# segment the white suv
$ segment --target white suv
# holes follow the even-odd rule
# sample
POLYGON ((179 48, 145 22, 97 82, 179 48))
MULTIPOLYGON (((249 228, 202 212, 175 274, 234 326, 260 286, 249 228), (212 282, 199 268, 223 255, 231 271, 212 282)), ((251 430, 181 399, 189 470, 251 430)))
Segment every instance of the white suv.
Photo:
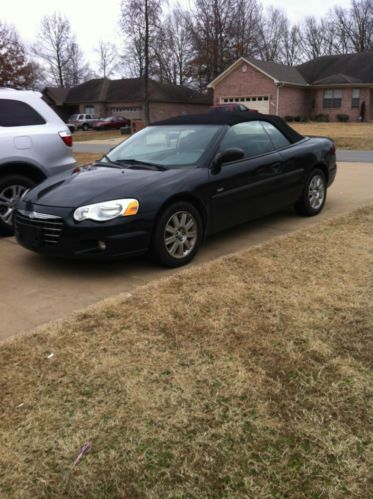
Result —
POLYGON ((75 114, 69 117, 68 124, 69 125, 71 124, 75 126, 77 130, 82 130, 86 131, 94 127, 95 122, 99 121, 100 118, 96 115, 92 114, 75 114))
POLYGON ((24 192, 49 176, 74 168, 75 164, 72 152, 72 135, 66 125, 57 115, 42 99, 40 93, 36 92, 0 88, 0 234, 9 235, 13 233, 13 213, 15 205, 24 192))

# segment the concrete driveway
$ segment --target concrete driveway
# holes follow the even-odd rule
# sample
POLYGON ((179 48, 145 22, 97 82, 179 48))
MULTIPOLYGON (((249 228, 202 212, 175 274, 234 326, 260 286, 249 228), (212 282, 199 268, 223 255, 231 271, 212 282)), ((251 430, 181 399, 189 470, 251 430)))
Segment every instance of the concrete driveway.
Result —
MULTIPOLYGON (((0 243, 0 272, 1 290, 0 313, 0 340, 24 332, 49 321, 63 317, 70 313, 111 295, 123 292, 131 292, 137 287, 155 279, 166 276, 175 271, 158 268, 145 258, 112 263, 83 262, 55 260, 47 259, 19 247, 13 238, 1 238, 0 243)), ((324 210, 320 216, 311 218, 298 217, 289 209, 212 237, 205 243, 193 264, 198 264, 251 246, 273 238, 322 221, 329 217, 348 212, 358 207, 373 203, 373 164, 352 164, 344 163, 340 165, 336 180, 328 194, 328 199, 324 210)))

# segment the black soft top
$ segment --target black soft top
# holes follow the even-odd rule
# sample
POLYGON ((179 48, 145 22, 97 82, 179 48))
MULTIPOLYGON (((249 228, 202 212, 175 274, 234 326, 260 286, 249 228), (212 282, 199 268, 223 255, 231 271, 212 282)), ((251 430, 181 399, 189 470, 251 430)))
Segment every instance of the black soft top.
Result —
POLYGON ((178 125, 226 125, 231 126, 239 123, 253 121, 265 121, 271 123, 283 133, 289 140, 292 143, 298 142, 305 138, 289 126, 284 120, 277 116, 270 115, 266 115, 256 112, 224 112, 219 113, 213 113, 190 115, 181 115, 153 123, 149 126, 178 125))

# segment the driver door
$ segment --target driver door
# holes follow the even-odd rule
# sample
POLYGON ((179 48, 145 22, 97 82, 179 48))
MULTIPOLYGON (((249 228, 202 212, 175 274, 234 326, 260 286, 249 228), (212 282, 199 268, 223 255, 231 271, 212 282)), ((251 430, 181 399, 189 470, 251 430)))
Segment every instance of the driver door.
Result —
POLYGON ((219 148, 220 152, 230 148, 238 148, 244 150, 244 158, 237 161, 223 164, 220 170, 216 173, 210 169, 209 180, 212 226, 212 231, 216 232, 237 224, 259 217, 276 209, 284 165, 281 157, 274 147, 272 142, 263 127, 260 121, 250 121, 231 126, 221 141, 219 148))

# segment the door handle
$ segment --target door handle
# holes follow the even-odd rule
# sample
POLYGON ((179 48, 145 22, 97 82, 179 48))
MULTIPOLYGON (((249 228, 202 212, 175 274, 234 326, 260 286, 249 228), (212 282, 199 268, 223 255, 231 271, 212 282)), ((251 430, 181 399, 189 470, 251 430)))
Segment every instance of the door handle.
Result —
POLYGON ((276 173, 278 173, 282 168, 282 163, 280 162, 276 162, 271 165, 272 170, 276 173))

